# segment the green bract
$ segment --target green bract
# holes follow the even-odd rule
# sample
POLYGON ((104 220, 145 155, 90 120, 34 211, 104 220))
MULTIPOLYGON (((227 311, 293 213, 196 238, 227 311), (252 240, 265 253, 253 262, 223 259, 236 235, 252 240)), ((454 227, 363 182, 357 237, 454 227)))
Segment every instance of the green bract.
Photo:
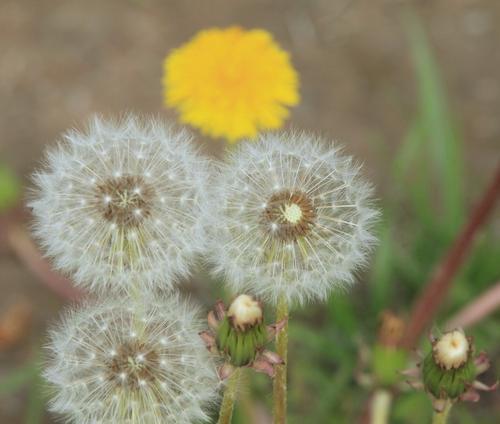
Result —
POLYGON ((471 354, 463 365, 456 369, 452 368, 448 370, 438 365, 434 358, 432 350, 424 359, 422 371, 425 388, 435 397, 441 399, 455 399, 467 391, 475 379, 476 371, 473 359, 471 354))
POLYGON ((263 347, 267 340, 267 335, 266 326, 262 323, 258 323, 244 331, 239 330, 233 327, 228 317, 224 317, 217 330, 216 340, 218 349, 228 355, 231 364, 235 366, 243 366, 248 365, 253 362, 257 354, 263 347))

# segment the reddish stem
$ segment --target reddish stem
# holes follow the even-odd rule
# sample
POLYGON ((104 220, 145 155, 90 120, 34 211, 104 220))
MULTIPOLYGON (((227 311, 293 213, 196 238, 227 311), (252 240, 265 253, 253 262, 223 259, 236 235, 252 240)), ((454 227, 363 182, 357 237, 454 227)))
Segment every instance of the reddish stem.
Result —
POLYGON ((69 300, 77 300, 82 298, 83 293, 72 285, 70 281, 59 274, 55 273, 41 255, 31 239, 21 225, 12 223, 7 223, 6 234, 6 239, 8 244, 18 257, 26 266, 32 272, 39 278, 42 283, 54 292, 63 298, 69 300))
POLYGON ((457 272, 464 261, 476 234, 493 210, 500 191, 500 167, 499 167, 491 184, 486 191, 481 200, 474 210, 469 220, 455 241, 446 255, 436 269, 419 298, 417 299, 411 315, 405 336, 402 342, 403 347, 410 349, 414 347, 425 330, 429 325, 447 293, 457 272))
POLYGON ((446 329, 451 330, 458 328, 465 328, 473 325, 480 321, 493 312, 500 308, 500 281, 499 281, 475 299, 468 304, 449 320, 445 326, 446 329))

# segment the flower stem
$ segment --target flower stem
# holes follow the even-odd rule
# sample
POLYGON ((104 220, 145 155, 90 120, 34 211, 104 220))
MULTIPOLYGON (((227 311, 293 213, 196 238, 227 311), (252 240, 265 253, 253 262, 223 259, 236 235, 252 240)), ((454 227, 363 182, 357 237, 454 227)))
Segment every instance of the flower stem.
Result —
POLYGON ((496 311, 500 306, 500 281, 498 281, 475 299, 473 300, 461 310, 452 318, 449 320, 445 326, 446 329, 451 330, 458 328, 463 328, 470 327, 475 324, 476 324, 490 314, 496 311))
POLYGON ((377 389, 374 393, 372 398, 371 411, 371 424, 387 424, 389 421, 390 409, 392 401, 392 394, 388 390, 382 389, 377 389))
MULTIPOLYGON (((276 352, 283 360, 285 364, 276 366, 276 372, 273 383, 273 395, 274 399, 273 414, 273 422, 276 424, 282 424, 286 423, 287 406, 287 358, 288 336, 288 320, 283 328, 278 334, 276 340, 276 352)), ((288 304, 286 299, 283 295, 278 302, 276 313, 276 323, 288 317, 288 304)))
POLYGON ((477 234, 492 212, 499 197, 500 189, 500 166, 496 171, 493 179, 477 205, 473 211, 469 220, 455 240, 447 253, 438 265, 434 273, 415 303, 409 321, 402 344, 405 348, 412 349, 434 317, 451 287, 453 279, 464 262, 477 234))
POLYGON ((73 286, 70 280, 53 271, 49 263, 45 260, 24 228, 19 223, 7 223, 6 230, 6 242, 17 256, 32 273, 48 288, 63 298, 72 301, 78 301, 84 296, 83 292, 73 286))
POLYGON ((223 398, 220 409, 219 415, 218 424, 229 424, 231 423, 234 406, 235 402, 238 392, 238 386, 240 378, 241 368, 237 367, 229 378, 225 387, 224 392, 223 398))
POLYGON ((446 424, 448 420, 449 414, 452 406, 452 402, 449 400, 447 400, 442 410, 438 412, 439 411, 434 411, 433 419, 432 424, 446 424))

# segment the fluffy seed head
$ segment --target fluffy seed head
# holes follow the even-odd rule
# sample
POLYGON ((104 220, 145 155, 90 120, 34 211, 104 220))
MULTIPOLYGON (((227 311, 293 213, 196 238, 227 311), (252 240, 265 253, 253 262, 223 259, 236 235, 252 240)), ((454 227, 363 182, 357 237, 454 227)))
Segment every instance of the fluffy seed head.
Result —
POLYGON ((59 145, 48 152, 45 169, 35 174, 36 189, 31 204, 35 218, 34 231, 58 269, 72 274, 77 284, 93 290, 105 289, 109 290, 128 289, 139 281, 142 286, 169 288, 162 282, 174 280, 174 276, 187 274, 193 255, 204 246, 204 234, 200 211, 205 209, 205 185, 207 178, 207 165, 191 145, 188 133, 175 131, 153 119, 143 121, 131 115, 117 122, 106 121, 96 117, 89 123, 86 132, 68 131, 59 145))
POLYGON ((262 136, 257 143, 242 143, 232 152, 215 181, 209 219, 212 233, 211 258, 217 271, 226 275, 229 286, 236 292, 250 292, 265 300, 275 303, 282 294, 289 302, 324 299, 334 287, 347 287, 354 281, 353 272, 366 262, 367 253, 375 240, 371 232, 372 224, 379 213, 370 205, 371 187, 359 177, 359 168, 350 157, 342 156, 336 148, 305 134, 274 134, 262 136))
POLYGON ((66 313, 61 324, 53 329, 49 346, 51 355, 44 375, 54 388, 54 396, 51 403, 51 410, 64 415, 70 422, 81 424, 102 423, 158 424, 167 422, 176 423, 187 423, 208 418, 203 409, 216 397, 218 379, 209 354, 198 335, 200 328, 195 309, 175 296, 165 299, 149 298, 142 305, 126 300, 109 300, 96 304, 87 304, 66 313))

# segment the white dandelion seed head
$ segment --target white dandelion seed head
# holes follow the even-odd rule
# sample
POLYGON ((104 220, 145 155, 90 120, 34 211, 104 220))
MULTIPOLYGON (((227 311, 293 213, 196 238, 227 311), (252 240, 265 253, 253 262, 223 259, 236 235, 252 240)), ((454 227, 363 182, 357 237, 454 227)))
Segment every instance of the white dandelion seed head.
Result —
POLYGON ((109 121, 96 117, 91 120, 85 133, 75 130, 67 132, 58 146, 48 151, 45 168, 33 176, 36 186, 31 203, 35 220, 34 233, 58 269, 71 275, 79 286, 93 290, 126 290, 138 281, 149 288, 166 288, 164 281, 175 282, 175 277, 188 275, 193 256, 204 248, 205 234, 201 211, 206 209, 206 185, 209 166, 192 145, 188 133, 174 130, 155 119, 142 120, 133 116, 128 116, 117 122, 109 121))
POLYGON ((198 333, 203 327, 197 316, 197 310, 176 296, 164 299, 150 298, 142 304, 136 304, 127 300, 109 300, 96 304, 88 303, 65 313, 62 323, 52 330, 49 345, 49 357, 44 376, 52 386, 54 395, 51 401, 51 410, 64 416, 71 422, 80 424, 107 423, 151 424, 170 423, 188 423, 208 420, 206 409, 217 399, 218 379, 214 364, 198 333))
POLYGON ((354 282, 354 271, 366 263, 368 253, 375 240, 371 228, 378 214, 371 204, 372 187, 358 176, 360 168, 351 157, 341 155, 338 149, 306 134, 269 134, 263 136, 256 142, 242 142, 230 153, 227 162, 222 165, 213 185, 212 204, 207 218, 211 234, 210 258, 216 271, 224 275, 230 288, 236 293, 249 292, 271 303, 276 303, 282 294, 291 303, 325 299, 333 288, 345 288, 354 282))

